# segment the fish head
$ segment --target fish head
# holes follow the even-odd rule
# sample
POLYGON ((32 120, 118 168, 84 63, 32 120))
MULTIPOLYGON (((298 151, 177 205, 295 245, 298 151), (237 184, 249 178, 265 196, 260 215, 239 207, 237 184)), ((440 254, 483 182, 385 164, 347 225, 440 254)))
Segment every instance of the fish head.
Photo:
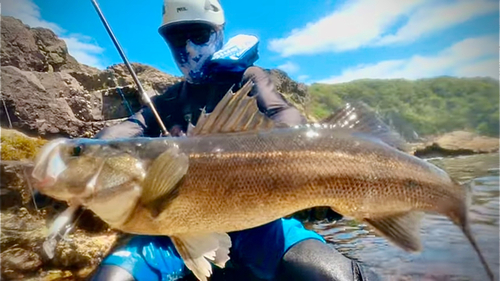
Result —
POLYGON ((34 187, 41 193, 58 200, 70 202, 84 204, 96 199, 94 195, 111 196, 128 188, 133 184, 138 185, 145 177, 145 169, 141 160, 133 155, 126 149, 122 149, 111 146, 100 140, 84 139, 59 139, 50 142, 43 147, 37 156, 32 174, 34 181, 34 187))
POLYGON ((66 168, 66 164, 62 158, 62 154, 64 150, 65 144, 68 141, 65 139, 57 139, 51 141, 43 146, 40 152, 35 159, 34 168, 32 172, 32 177, 37 181, 36 186, 40 188, 50 187, 55 184, 57 178, 66 168))
POLYGON ((34 187, 41 193, 59 200, 68 201, 74 197, 74 194, 79 193, 81 188, 75 188, 74 186, 70 185, 63 179, 65 174, 68 170, 68 166, 77 159, 75 156, 75 152, 79 148, 68 139, 57 139, 49 142, 42 147, 34 162, 34 167, 31 175, 34 180, 34 187))

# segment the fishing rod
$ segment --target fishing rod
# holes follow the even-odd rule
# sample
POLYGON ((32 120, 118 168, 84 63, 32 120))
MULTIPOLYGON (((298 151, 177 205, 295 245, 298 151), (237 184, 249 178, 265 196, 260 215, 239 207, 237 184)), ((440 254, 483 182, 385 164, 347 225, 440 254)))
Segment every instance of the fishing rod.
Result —
POLYGON ((169 134, 160 117, 149 97, 146 93, 132 67, 125 55, 121 47, 113 33, 101 10, 97 4, 96 0, 91 0, 91 1, 101 20, 119 53, 132 76, 132 77, 138 88, 140 94, 141 94, 142 98, 150 108, 152 111, 159 124, 160 128, 162 132, 162 136, 168 136, 169 134))

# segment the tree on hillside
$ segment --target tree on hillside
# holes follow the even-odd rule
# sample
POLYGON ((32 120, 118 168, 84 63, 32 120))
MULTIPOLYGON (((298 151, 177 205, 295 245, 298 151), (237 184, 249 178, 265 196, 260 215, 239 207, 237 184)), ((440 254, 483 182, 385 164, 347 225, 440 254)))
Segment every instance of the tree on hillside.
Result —
POLYGON ((310 114, 317 118, 322 118, 341 107, 347 102, 356 100, 364 102, 376 110, 386 122, 391 124, 408 137, 416 133, 422 136, 440 134, 456 130, 466 130, 476 132, 483 135, 499 136, 499 81, 487 78, 469 78, 437 77, 439 78, 423 79, 412 81, 400 79, 384 80, 365 79, 346 83, 332 85, 326 84, 314 84, 310 86, 309 92, 311 96, 310 114))

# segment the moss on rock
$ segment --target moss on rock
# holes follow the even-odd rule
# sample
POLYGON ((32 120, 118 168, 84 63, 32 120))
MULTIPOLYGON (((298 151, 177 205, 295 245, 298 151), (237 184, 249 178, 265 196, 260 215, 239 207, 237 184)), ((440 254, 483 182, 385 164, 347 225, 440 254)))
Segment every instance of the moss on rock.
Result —
POLYGON ((13 161, 34 160, 38 151, 48 141, 41 138, 33 138, 14 130, 6 129, 2 128, 0 139, 1 147, 0 152, 0 156, 3 161, 13 161))

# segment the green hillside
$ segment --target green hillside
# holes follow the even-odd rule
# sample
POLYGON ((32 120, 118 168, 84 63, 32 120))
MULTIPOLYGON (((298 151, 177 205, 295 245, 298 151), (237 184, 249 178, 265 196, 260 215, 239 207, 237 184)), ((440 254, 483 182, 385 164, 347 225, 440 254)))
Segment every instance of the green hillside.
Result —
POLYGON ((456 130, 467 130, 490 136, 499 136, 499 81, 487 78, 465 78, 439 77, 437 78, 416 80, 412 81, 399 79, 383 80, 357 80, 352 82, 339 84, 314 84, 309 87, 309 91, 311 98, 308 111, 313 117, 320 118, 324 117, 350 100, 361 100, 377 110, 386 122, 391 123, 399 130, 407 134, 414 131, 421 136, 440 134, 456 130))

